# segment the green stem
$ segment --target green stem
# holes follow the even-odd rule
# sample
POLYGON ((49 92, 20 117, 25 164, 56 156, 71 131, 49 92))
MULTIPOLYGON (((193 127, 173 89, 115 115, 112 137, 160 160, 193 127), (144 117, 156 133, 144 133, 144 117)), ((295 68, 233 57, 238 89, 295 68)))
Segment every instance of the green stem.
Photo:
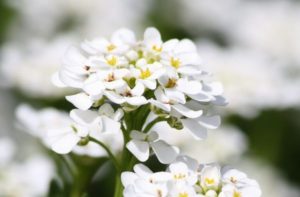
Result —
POLYGON ((89 137, 89 140, 96 143, 101 146, 101 147, 105 149, 105 150, 112 161, 118 173, 119 171, 120 173, 121 168, 120 170, 120 165, 118 161, 114 155, 108 147, 102 142, 92 137, 89 137))
POLYGON ((150 122, 148 124, 143 131, 143 133, 147 133, 156 123, 163 121, 167 120, 166 119, 161 117, 158 117, 156 118, 150 122))
POLYGON ((115 188, 114 197, 122 197, 123 195, 123 186, 122 186, 120 174, 117 174, 116 179, 115 188))

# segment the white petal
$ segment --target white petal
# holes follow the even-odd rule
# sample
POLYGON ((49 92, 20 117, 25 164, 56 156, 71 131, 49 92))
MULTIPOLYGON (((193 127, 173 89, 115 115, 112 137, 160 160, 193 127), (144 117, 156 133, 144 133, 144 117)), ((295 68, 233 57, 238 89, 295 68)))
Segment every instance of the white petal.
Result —
POLYGON ((77 123, 84 125, 86 125, 90 124, 98 117, 96 112, 88 110, 86 110, 74 109, 70 111, 70 117, 77 123))
POLYGON ((179 40, 177 39, 173 39, 166 41, 163 45, 163 51, 166 52, 164 51, 168 52, 173 50, 179 42, 179 40))
POLYGON ((199 68, 198 66, 190 65, 185 65, 187 66, 182 66, 177 69, 178 72, 182 74, 191 76, 195 75, 199 75, 203 73, 202 72, 199 68))
POLYGON ((104 94, 108 99, 115 103, 120 104, 124 103, 125 101, 124 97, 123 97, 120 95, 112 91, 105 91, 104 94))
POLYGON ((121 181, 124 187, 126 187, 130 185, 133 185, 136 179, 138 178, 136 174, 132 172, 123 172, 121 175, 121 181))
POLYGON ((137 96, 141 96, 144 92, 145 88, 143 87, 145 86, 140 83, 136 83, 135 87, 131 90, 132 95, 137 96))
POLYGON ((139 131, 133 130, 132 132, 131 130, 130 136, 131 138, 137 140, 141 140, 141 141, 145 140, 145 139, 147 136, 148 135, 139 131))
POLYGON ((115 121, 112 119, 105 116, 102 116, 103 130, 105 132, 116 132, 120 131, 120 123, 116 121, 115 121))
POLYGON ((58 74, 58 76, 62 83, 66 84, 68 86, 76 88, 82 88, 83 84, 83 83, 86 78, 84 75, 78 75, 65 70, 60 70, 58 74))
POLYGON ((149 150, 149 144, 147 142, 136 140, 132 139, 134 140, 129 141, 126 146, 129 151, 140 161, 143 162, 147 160, 148 160, 150 151, 149 150))
POLYGON ((105 103, 99 108, 98 113, 101 115, 105 115, 109 117, 113 117, 114 115, 114 110, 113 108, 110 104, 106 103, 105 103))
POLYGON ((155 97, 158 101, 165 102, 169 102, 169 100, 164 93, 162 89, 163 88, 158 87, 154 92, 155 97))
POLYGON ((200 82, 196 81, 189 81, 185 79, 179 79, 177 82, 177 86, 176 88, 181 91, 187 94, 195 95, 196 94, 200 93, 202 90, 202 86, 200 82))
POLYGON ((149 102, 155 106, 163 110, 168 112, 171 111, 171 107, 170 104, 165 104, 159 101, 152 99, 150 99, 149 102))
POLYGON ((165 93, 168 98, 172 101, 178 102, 182 104, 185 104, 186 101, 185 96, 183 93, 173 88, 169 89, 168 87, 166 90, 165 88, 165 93))
POLYGON ((206 116, 202 116, 196 119, 196 121, 201 125, 206 128, 211 129, 215 129, 219 127, 221 123, 221 121, 220 116, 212 116, 210 117, 206 116))
POLYGON ((202 115, 203 111, 201 110, 199 110, 195 111, 191 109, 184 106, 185 105, 178 104, 174 104, 176 105, 172 105, 172 109, 173 109, 182 115, 189 118, 196 118, 202 115))
POLYGON ((200 139, 205 139, 207 136, 207 129, 199 125, 195 120, 191 119, 183 119, 181 120, 185 128, 189 130, 195 139, 202 140, 200 139))
POLYGON ((138 106, 143 105, 149 102, 144 98, 146 97, 141 96, 139 97, 127 97, 125 98, 127 103, 134 106, 138 106))
POLYGON ((144 84, 148 89, 153 90, 156 88, 156 82, 157 81, 153 80, 148 79, 150 80, 145 79, 147 80, 139 80, 139 82, 144 84))
POLYGON ((120 121, 121 119, 124 115, 124 111, 123 110, 119 108, 119 110, 118 108, 113 116, 113 119, 116 121, 120 121))
POLYGON ((161 36, 159 32, 156 28, 150 27, 151 28, 147 28, 144 33, 144 40, 146 43, 146 44, 150 43, 148 44, 161 44, 162 40, 161 42, 161 36))
POLYGON ((191 40, 187 39, 184 39, 180 41, 176 47, 175 51, 173 52, 178 53, 184 53, 193 52, 197 52, 197 49, 195 45, 191 40))
POLYGON ((79 142, 80 138, 80 137, 75 134, 75 133, 69 132, 71 133, 68 133, 63 136, 52 144, 52 150, 60 154, 66 154, 70 152, 73 148, 79 142))
POLYGON ((61 81, 59 77, 59 73, 57 71, 56 73, 52 75, 51 80, 52 84, 53 84, 58 87, 67 87, 66 84, 65 84, 61 81))
POLYGON ((68 100, 70 102, 76 107, 82 110, 86 110, 90 108, 93 104, 93 102, 91 98, 87 95, 84 93, 79 93, 74 95, 68 96, 66 96, 66 100, 68 100))
POLYGON ((125 28, 121 28, 123 29, 120 29, 113 33, 111 40, 113 43, 118 44, 134 44, 136 41, 135 34, 130 30, 125 28))
POLYGON ((107 82, 104 83, 106 88, 112 90, 119 88, 120 88, 126 85, 126 82, 123 80, 113 80, 115 81, 107 82))
POLYGON ((103 93, 103 91, 105 88, 104 84, 100 81, 93 81, 95 82, 86 83, 83 88, 84 91, 90 95, 96 96, 104 94, 103 93))
POLYGON ((153 174, 153 173, 148 167, 143 164, 136 164, 133 169, 135 173, 140 177, 138 178, 150 177, 148 176, 153 174))
POLYGON ((216 95, 221 95, 223 92, 223 87, 221 83, 219 82, 211 82, 213 83, 205 84, 204 83, 203 90, 206 92, 208 92, 213 95, 218 96, 216 95))
POLYGON ((187 95, 194 100, 201 102, 208 102, 212 100, 212 97, 206 94, 202 93, 199 93, 195 95, 187 95))
POLYGON ((152 141, 151 146, 159 161, 164 164, 168 164, 174 161, 178 155, 179 151, 178 148, 172 146, 168 144, 164 141, 163 140, 159 140, 155 142, 153 142, 152 141))

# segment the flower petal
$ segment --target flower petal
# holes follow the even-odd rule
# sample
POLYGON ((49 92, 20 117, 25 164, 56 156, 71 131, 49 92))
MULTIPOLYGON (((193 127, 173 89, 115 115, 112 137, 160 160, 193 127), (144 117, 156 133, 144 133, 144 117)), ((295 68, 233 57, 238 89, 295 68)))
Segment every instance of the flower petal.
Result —
POLYGON ((199 140, 204 139, 207 137, 207 129, 199 125, 195 120, 191 119, 182 119, 182 122, 185 128, 189 130, 195 139, 199 140))
POLYGON ((149 144, 146 142, 133 139, 127 143, 126 146, 129 151, 140 161, 143 162, 147 160, 148 160, 150 152, 149 149, 149 144))
POLYGON ((211 129, 215 129, 219 127, 221 123, 221 119, 220 116, 209 116, 211 117, 206 116, 202 116, 196 119, 196 121, 201 125, 206 128, 211 129))
POLYGON ((60 154, 66 154, 70 152, 73 148, 79 141, 80 139, 81 138, 74 133, 70 132, 65 134, 58 139, 51 145, 52 150, 60 154))
POLYGON ((182 115, 189 118, 196 118, 202 115, 203 111, 201 110, 199 110, 195 111, 191 109, 186 107, 186 106, 179 104, 174 104, 176 105, 172 105, 172 109, 173 109, 182 115))
POLYGON ((172 146, 168 144, 164 141, 163 140, 159 140, 155 142, 153 142, 152 141, 151 146, 159 161, 164 164, 168 164, 174 161, 178 155, 179 153, 179 149, 176 147, 172 146))
POLYGON ((93 101, 92 100, 87 94, 83 93, 79 93, 74 95, 68 96, 66 96, 66 100, 68 100, 70 102, 76 107, 82 110, 86 110, 90 108, 93 104, 93 101))

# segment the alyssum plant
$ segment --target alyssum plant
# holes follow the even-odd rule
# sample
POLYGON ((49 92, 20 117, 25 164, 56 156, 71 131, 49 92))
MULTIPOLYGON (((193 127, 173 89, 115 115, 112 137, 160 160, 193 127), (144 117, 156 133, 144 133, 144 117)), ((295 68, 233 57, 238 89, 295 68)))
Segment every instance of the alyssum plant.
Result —
MULTIPOLYGON (((160 137, 164 130, 153 130, 153 126, 165 120, 171 128, 188 131, 197 140, 206 138, 207 129, 216 129, 220 124, 220 118, 213 113, 212 107, 225 105, 226 101, 222 96, 222 87, 220 83, 212 81, 209 74, 201 69, 200 60, 194 43, 187 39, 180 40, 174 39, 163 42, 157 28, 147 28, 142 39, 137 39, 132 31, 125 29, 120 29, 113 34, 110 39, 100 38, 83 42, 80 48, 70 48, 65 54, 62 67, 53 77, 53 82, 58 86, 75 88, 79 93, 65 97, 78 109, 73 109, 69 115, 52 110, 44 112, 44 116, 48 117, 43 126, 47 133, 43 138, 44 143, 57 153, 66 154, 72 152, 76 154, 84 154, 94 157, 108 157, 114 166, 117 174, 114 196, 137 197, 238 197, 261 197, 261 191, 256 181, 248 178, 245 173, 233 169, 227 170, 222 169, 216 164, 199 164, 193 159, 180 153, 179 148, 169 144, 167 138, 164 140, 160 137), (169 165, 165 172, 153 172, 141 162, 146 162, 151 155, 155 155, 160 163, 169 165)), ((82 196, 83 192, 75 195, 82 196)))

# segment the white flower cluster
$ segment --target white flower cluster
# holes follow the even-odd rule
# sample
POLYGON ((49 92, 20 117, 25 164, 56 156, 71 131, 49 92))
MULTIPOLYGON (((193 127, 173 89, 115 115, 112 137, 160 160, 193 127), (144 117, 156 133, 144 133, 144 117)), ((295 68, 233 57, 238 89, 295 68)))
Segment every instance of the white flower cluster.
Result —
POLYGON ((80 93, 66 97, 68 101, 74 104, 79 109, 86 110, 92 107, 97 107, 104 102, 109 102, 120 105, 126 111, 133 110, 142 105, 150 104, 155 112, 160 115, 166 114, 181 120, 181 124, 189 128, 196 138, 203 138, 206 128, 216 128, 220 121, 218 116, 209 116, 208 105, 223 105, 227 103, 221 95, 223 91, 220 83, 208 81, 207 73, 201 70, 199 66, 200 60, 195 46, 193 42, 187 39, 180 40, 172 39, 166 42, 162 41, 161 36, 157 29, 153 28, 149 28, 145 31, 143 40, 137 40, 133 32, 127 29, 121 29, 115 32, 109 40, 105 38, 98 38, 90 41, 86 41, 81 44, 82 50, 71 48, 67 53, 61 69, 53 78, 54 83, 60 86, 66 86, 81 89, 80 93), (195 126, 201 127, 195 132, 195 126))
MULTIPOLYGON (((173 39, 166 42, 162 41, 160 33, 154 28, 149 28, 145 31, 143 40, 137 40, 133 32, 127 29, 121 29, 115 32, 110 39, 100 38, 83 42, 80 49, 72 48, 67 51, 61 69, 53 77, 53 82, 58 86, 75 88, 80 92, 65 98, 79 109, 72 109, 69 115, 52 109, 48 109, 37 112, 26 106, 19 107, 17 113, 19 120, 30 130, 38 132, 37 136, 43 139, 44 143, 57 153, 64 154, 71 152, 97 157, 108 156, 112 161, 125 188, 123 195, 131 197, 170 196, 188 197, 192 196, 223 197, 259 197, 261 192, 256 182, 250 179, 243 173, 232 169, 223 174, 217 165, 205 165, 201 166, 194 160, 185 156, 179 156, 179 149, 169 144, 170 139, 162 140, 161 135, 165 130, 153 131, 153 127, 159 122, 166 121, 171 128, 188 130, 197 139, 202 139, 206 137, 207 129, 216 129, 220 123, 220 118, 212 113, 211 107, 215 105, 225 105, 226 101, 222 96, 222 87, 220 83, 210 81, 208 73, 200 69, 200 59, 193 41, 185 39, 181 40, 173 39), (149 169, 141 164, 135 165, 134 172, 123 172, 132 168, 137 160, 145 163, 153 152, 161 164, 171 164, 167 172, 152 173, 149 169), (40 131, 47 131, 41 135, 40 131)), ((120 191, 117 195, 122 195, 120 191)))
POLYGON ((187 157, 183 157, 179 161, 172 163, 165 172, 158 172, 154 173, 147 167, 141 164, 135 165, 134 172, 123 172, 121 178, 122 178, 122 182, 125 188, 124 193, 124 197, 134 197, 138 196, 143 197, 186 197, 257 197, 261 196, 261 191, 256 181, 248 178, 246 174, 235 169, 231 169, 223 172, 218 165, 212 164, 200 165, 195 161, 187 157))

